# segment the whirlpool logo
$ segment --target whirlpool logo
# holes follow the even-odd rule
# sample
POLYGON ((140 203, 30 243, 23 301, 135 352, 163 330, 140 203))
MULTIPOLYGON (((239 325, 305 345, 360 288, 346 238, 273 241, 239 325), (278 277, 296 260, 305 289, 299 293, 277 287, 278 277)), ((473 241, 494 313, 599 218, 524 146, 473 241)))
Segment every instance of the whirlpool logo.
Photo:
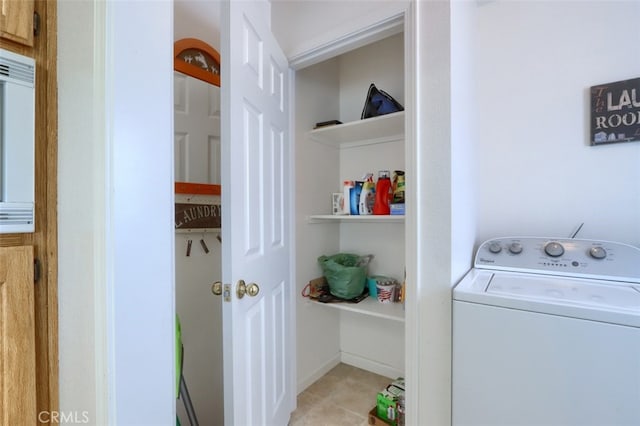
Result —
POLYGON ((490 259, 486 259, 481 257, 480 259, 479 257, 480 262, 485 263, 495 263, 495 260, 490 259))

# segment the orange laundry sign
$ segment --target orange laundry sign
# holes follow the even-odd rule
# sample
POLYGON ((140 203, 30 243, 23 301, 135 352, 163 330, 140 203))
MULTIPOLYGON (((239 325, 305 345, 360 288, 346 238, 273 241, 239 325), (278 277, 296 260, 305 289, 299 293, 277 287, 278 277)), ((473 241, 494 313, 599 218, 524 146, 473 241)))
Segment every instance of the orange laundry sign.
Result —
POLYGON ((175 205, 175 229, 191 229, 214 228, 221 228, 221 205, 217 204, 199 204, 177 203, 175 205))

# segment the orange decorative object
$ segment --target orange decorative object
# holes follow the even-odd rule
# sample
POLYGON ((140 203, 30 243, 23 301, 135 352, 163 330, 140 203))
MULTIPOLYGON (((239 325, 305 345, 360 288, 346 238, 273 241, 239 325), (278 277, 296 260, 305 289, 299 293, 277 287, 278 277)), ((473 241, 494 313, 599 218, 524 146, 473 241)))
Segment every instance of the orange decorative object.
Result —
POLYGON ((221 195, 221 185, 213 184, 190 183, 186 182, 175 182, 175 193, 180 194, 212 195, 221 195))
POLYGON ((186 38, 174 42, 174 70, 181 72, 187 75, 191 76, 220 87, 220 56, 217 50, 201 40, 193 38, 186 38))

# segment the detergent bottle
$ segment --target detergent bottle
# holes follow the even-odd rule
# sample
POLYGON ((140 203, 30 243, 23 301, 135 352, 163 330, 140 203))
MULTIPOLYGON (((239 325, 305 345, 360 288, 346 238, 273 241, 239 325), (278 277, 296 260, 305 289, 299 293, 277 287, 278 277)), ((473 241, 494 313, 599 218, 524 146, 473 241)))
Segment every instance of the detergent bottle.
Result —
POLYGON ((390 172, 387 170, 383 170, 379 171, 379 175, 375 190, 375 201, 373 209, 373 215, 390 215, 390 200, 393 195, 390 176, 390 172))
POLYGON ((375 184, 373 181, 373 174, 368 172, 363 179, 364 181, 361 192, 359 202, 359 215, 373 215, 373 208, 375 201, 375 184))

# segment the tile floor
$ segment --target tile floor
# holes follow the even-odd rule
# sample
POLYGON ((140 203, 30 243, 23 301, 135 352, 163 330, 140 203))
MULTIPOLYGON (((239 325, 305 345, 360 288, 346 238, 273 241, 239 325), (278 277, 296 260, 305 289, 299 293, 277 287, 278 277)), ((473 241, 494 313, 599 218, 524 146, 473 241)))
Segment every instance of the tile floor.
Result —
POLYGON ((379 391, 391 383, 392 379, 341 363, 297 396, 297 410, 292 413, 289 426, 368 426, 368 413, 376 404, 376 396, 379 391))

